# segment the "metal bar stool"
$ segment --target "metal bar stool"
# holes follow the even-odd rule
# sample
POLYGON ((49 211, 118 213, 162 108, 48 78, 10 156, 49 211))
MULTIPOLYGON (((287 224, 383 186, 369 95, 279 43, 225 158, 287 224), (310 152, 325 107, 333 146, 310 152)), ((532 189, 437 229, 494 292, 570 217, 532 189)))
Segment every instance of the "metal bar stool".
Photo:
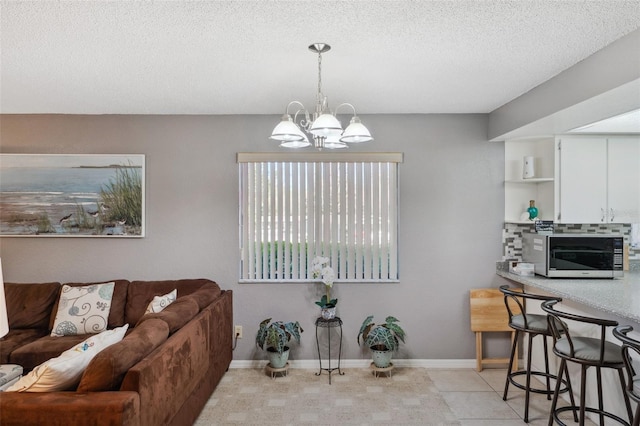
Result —
POLYGON ((630 326, 619 326, 613 329, 613 335, 622 342, 622 356, 626 369, 628 378, 627 385, 627 395, 636 402, 636 409, 633 421, 633 426, 640 426, 640 373, 637 377, 633 366, 631 352, 635 352, 640 357, 640 342, 628 336, 626 334, 634 329, 630 326))
MULTIPOLYGON (((509 316, 509 326, 515 331, 503 396, 503 400, 507 400, 508 389, 510 383, 525 391, 525 402, 524 421, 528 423, 530 393, 546 394, 549 401, 554 392, 549 381, 558 378, 549 372, 547 337, 551 337, 552 333, 549 327, 546 314, 536 314, 526 313, 526 300, 547 301, 559 301, 559 298, 527 293, 521 289, 513 289, 506 285, 502 285, 499 290, 504 294, 504 300, 509 316), (533 338, 539 335, 543 337, 544 351, 545 371, 532 371, 531 363, 533 338), (516 349, 520 333, 527 333, 528 337, 527 364, 525 370, 512 371, 514 362, 517 356, 516 349), (531 376, 545 377, 546 389, 535 388, 531 386, 531 376), (526 385, 516 382, 516 377, 526 375, 526 385)), ((561 393, 571 390, 570 381, 563 381, 565 386, 560 390, 561 393)), ((573 396, 571 392, 571 399, 573 402, 573 396)))
POLYGON ((630 401, 625 389, 624 365, 621 347, 614 343, 606 340, 606 333, 607 327, 614 327, 618 325, 617 321, 589 317, 558 311, 554 306, 558 301, 544 301, 541 308, 549 314, 549 324, 553 333, 555 343, 553 351, 561 360, 558 376, 562 380, 562 375, 566 373, 567 360, 581 365, 581 382, 580 405, 576 406, 573 400, 571 406, 557 408, 557 403, 560 385, 557 381, 549 419, 549 426, 553 425, 554 420, 561 425, 566 425, 559 418, 560 413, 571 410, 575 413, 579 410, 579 425, 584 425, 586 412, 594 413, 599 415, 600 425, 604 425, 604 417, 609 418, 627 426, 633 421, 630 401), (603 409, 601 368, 610 368, 618 371, 623 394, 630 423, 612 413, 603 409), (586 407, 585 400, 587 371, 589 367, 596 367, 598 402, 598 408, 586 407), (574 321, 582 323, 597 325, 600 329, 600 337, 596 338, 577 336, 572 337, 564 321, 574 321))

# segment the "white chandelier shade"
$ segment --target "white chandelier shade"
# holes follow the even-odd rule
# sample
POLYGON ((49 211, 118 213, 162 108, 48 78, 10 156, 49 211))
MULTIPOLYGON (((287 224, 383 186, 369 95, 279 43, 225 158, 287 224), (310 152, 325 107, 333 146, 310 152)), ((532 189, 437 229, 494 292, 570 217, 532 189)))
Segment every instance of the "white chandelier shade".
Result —
POLYGON ((344 142, 351 143, 359 143, 372 141, 373 139, 368 129, 363 125, 358 117, 354 115, 351 120, 350 124, 344 131, 340 140, 344 142))
POLYGON ((340 122, 333 114, 329 113, 324 113, 317 117, 314 121, 309 130, 311 134, 315 136, 326 137, 337 135, 341 135, 343 129, 340 122))
POLYGON ((324 148, 331 149, 339 149, 348 148, 348 145, 340 140, 340 136, 338 135, 332 135, 334 136, 327 137, 324 141, 324 148))
POLYGON ((286 114, 282 118, 282 120, 274 129, 270 138, 281 142, 282 147, 296 148, 305 147, 311 145, 308 138, 293 121, 290 115, 286 114))
POLYGON ((280 146, 286 148, 302 148, 310 146, 312 144, 307 140, 294 140, 292 141, 284 141, 280 143, 280 146))
POLYGON ((290 148, 302 148, 311 146, 310 138, 314 140, 313 146, 318 149, 340 149, 347 148, 349 143, 357 143, 368 142, 374 140, 370 132, 356 114, 355 107, 347 102, 338 106, 334 112, 330 111, 327 105, 327 97, 323 95, 321 87, 322 80, 321 75, 321 68, 322 54, 330 50, 331 46, 321 43, 316 43, 309 46, 309 50, 318 54, 318 87, 315 111, 312 116, 300 101, 292 101, 288 104, 284 115, 272 132, 270 139, 279 141, 281 147, 290 148), (343 106, 348 106, 354 111, 349 125, 345 130, 336 116, 338 109, 343 106), (300 107, 292 117, 288 109, 294 104, 300 107))

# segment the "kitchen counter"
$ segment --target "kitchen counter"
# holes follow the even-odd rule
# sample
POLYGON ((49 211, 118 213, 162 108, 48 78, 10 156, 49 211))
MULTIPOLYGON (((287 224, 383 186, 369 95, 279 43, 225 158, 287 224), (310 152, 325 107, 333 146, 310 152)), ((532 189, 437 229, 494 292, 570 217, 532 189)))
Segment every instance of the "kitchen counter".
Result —
POLYGON ((640 323, 640 271, 625 271, 624 277, 612 279, 586 279, 546 278, 538 275, 532 276, 522 276, 511 273, 498 267, 496 273, 505 278, 518 283, 542 290, 553 295, 559 296, 566 300, 572 301, 603 311, 621 318, 640 323))

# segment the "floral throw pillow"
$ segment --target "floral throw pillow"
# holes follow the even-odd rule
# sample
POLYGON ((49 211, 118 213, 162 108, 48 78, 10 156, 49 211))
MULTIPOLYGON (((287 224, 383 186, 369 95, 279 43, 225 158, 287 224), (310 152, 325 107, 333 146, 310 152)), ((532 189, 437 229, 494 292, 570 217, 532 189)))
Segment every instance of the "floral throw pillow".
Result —
POLYGON ((63 285, 58 304, 58 309, 51 334, 53 336, 93 334, 106 330, 115 283, 94 284, 75 287, 63 285))
POLYGON ((169 305, 176 300, 177 294, 177 289, 171 290, 171 292, 161 296, 155 296, 153 300, 148 305, 145 313, 156 313, 160 312, 169 305))

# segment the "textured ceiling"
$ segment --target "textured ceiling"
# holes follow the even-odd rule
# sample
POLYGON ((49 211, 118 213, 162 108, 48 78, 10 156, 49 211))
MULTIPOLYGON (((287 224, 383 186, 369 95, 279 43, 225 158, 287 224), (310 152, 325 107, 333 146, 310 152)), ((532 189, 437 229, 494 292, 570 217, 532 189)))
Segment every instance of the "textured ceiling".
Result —
POLYGON ((290 100, 300 100, 312 109, 317 85, 317 57, 306 49, 309 44, 320 41, 332 45, 332 50, 323 56, 323 89, 332 107, 346 101, 355 105, 358 113, 487 113, 530 90, 640 26, 640 1, 597 1, 559 0, 495 1, 127 1, 1 1, 0 113, 162 114, 281 114, 290 100))

